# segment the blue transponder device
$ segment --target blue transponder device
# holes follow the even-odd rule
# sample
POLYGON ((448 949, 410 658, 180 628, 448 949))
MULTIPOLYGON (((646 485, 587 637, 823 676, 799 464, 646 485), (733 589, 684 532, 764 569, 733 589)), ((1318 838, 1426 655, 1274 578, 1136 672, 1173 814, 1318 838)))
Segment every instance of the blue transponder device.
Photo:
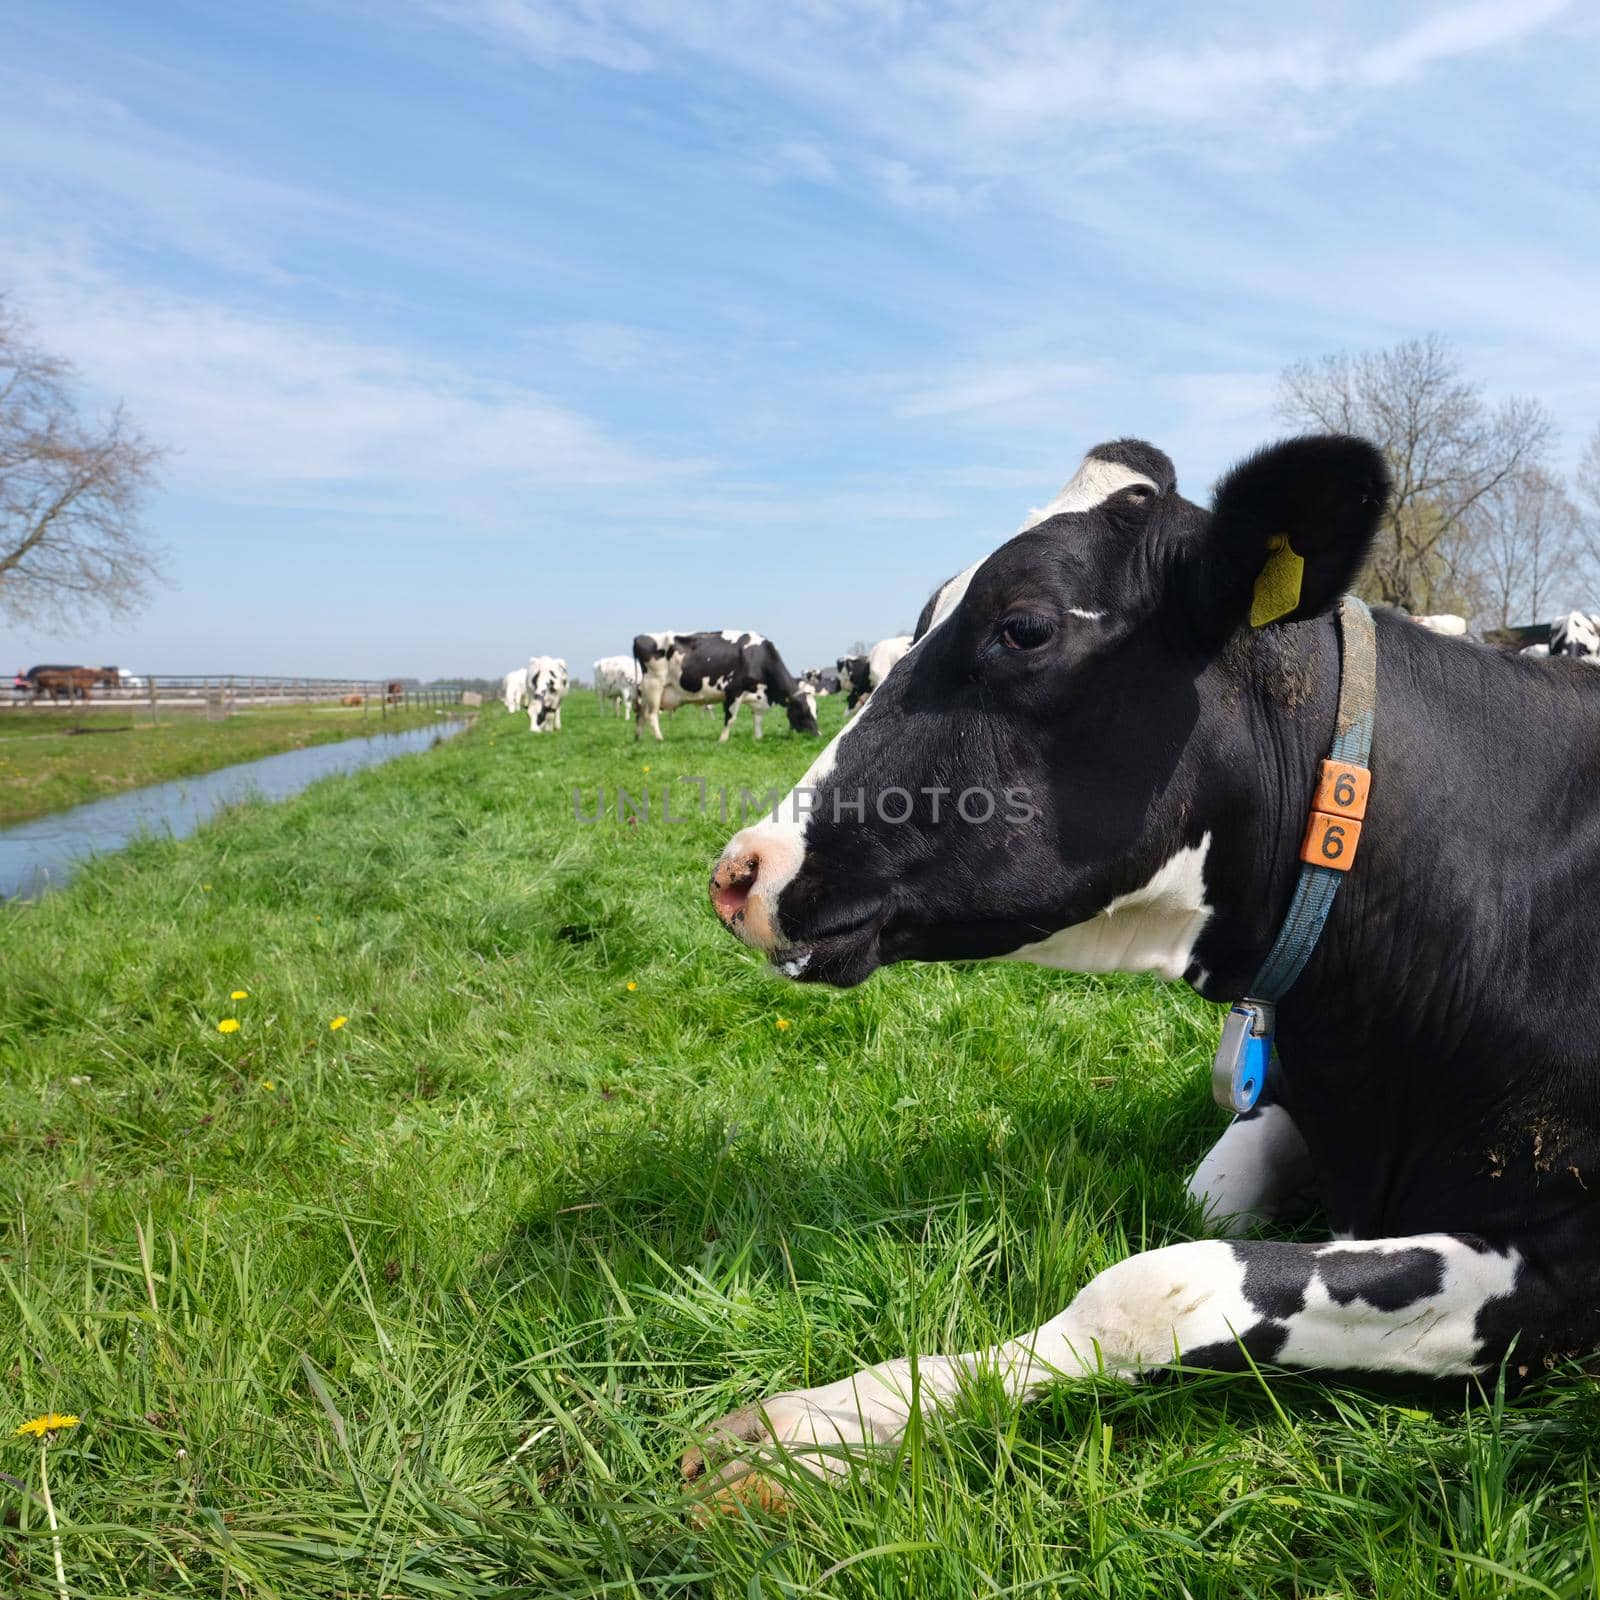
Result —
POLYGON ((1255 1106, 1264 1087, 1274 1041, 1275 1006, 1270 1002, 1247 997, 1232 1006, 1226 1019, 1213 1063, 1212 1078, 1213 1095, 1218 1104, 1238 1114, 1247 1112, 1255 1106))

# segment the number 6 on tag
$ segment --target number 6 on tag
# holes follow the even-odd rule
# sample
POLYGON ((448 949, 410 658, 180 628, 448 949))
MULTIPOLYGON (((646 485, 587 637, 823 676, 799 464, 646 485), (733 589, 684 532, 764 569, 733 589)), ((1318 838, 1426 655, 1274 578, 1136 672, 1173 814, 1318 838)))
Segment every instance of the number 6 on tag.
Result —
POLYGON ((1353 862, 1362 827, 1361 822, 1345 817, 1312 810, 1308 820, 1308 827, 1300 852, 1300 859, 1308 864, 1328 867, 1341 872, 1349 870, 1353 862))

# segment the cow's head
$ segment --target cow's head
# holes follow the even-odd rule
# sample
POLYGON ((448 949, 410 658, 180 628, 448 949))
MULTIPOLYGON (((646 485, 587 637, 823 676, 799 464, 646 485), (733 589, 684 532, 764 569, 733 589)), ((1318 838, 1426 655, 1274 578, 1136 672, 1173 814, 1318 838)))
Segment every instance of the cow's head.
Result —
POLYGON ((1179 496, 1168 457, 1131 440, 1095 448, 1056 499, 1011 540, 940 589, 915 644, 776 812, 732 838, 713 870, 712 903, 725 925, 793 976, 849 985, 889 961, 986 958, 1014 954, 1080 970, 1151 970, 1182 977, 1211 908, 1205 864, 1210 840, 1241 788, 1230 760, 1259 766, 1239 675, 1250 670, 1249 621, 1255 585, 1279 537, 1305 562, 1298 602, 1273 628, 1328 612, 1360 571, 1388 493, 1387 473, 1378 451, 1356 438, 1314 437, 1286 441, 1249 459, 1221 484, 1210 513, 1179 496))
POLYGON ((816 736, 819 732, 816 710, 816 690, 811 684, 801 680, 797 684, 786 705, 786 713, 790 727, 794 732, 809 736, 816 736))

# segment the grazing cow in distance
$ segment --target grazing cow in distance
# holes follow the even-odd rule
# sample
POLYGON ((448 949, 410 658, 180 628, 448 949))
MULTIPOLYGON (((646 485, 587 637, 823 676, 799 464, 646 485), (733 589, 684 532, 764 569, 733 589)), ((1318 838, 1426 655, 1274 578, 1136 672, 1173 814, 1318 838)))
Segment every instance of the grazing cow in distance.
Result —
POLYGON ((527 670, 527 702, 530 732, 561 731, 561 705, 570 684, 565 659, 546 656, 537 656, 530 659, 527 670))
MULTIPOLYGON (((1136 1378, 1164 1366, 1239 1371, 1270 1365, 1366 1379, 1525 1381, 1600 1346, 1600 991, 1584 887, 1600 881, 1600 674, 1471 648, 1347 599, 1389 500, 1384 456, 1364 440, 1327 436, 1295 438, 1257 453, 1222 479, 1209 512, 1179 495, 1169 458, 1139 441, 1099 446, 1039 520, 939 589, 912 651, 773 813, 730 839, 712 873, 712 905, 729 930, 793 979, 852 986, 891 962, 1014 959, 1081 972, 1152 972, 1233 1010, 1219 1055, 1218 1099, 1244 1105, 1190 1179, 1190 1194, 1221 1234, 1127 1257, 1091 1279, 1056 1317, 992 1349, 891 1360, 736 1412, 712 1429, 715 1498, 783 1499, 765 1468, 780 1451, 821 1477, 847 1470, 852 1452, 896 1446, 912 1417, 952 1406, 974 1379, 1023 1402, 1080 1373, 1136 1378), (1309 1186, 1333 1240, 1237 1237, 1264 1219, 1288 1218, 1309 1186), (1251 1079, 1229 1071, 1256 1040, 1251 1079)), ((698 1448, 683 1463, 692 1478, 708 1465, 698 1448)))
POLYGON ((850 682, 848 709, 853 712, 861 702, 870 696, 911 646, 913 635, 900 635, 884 639, 873 645, 865 655, 841 657, 838 663, 841 679, 850 682))
POLYGON ((802 672, 802 680, 811 685, 819 699, 839 693, 842 686, 841 674, 834 669, 813 667, 802 672))
POLYGON ((640 737, 643 723, 648 721, 655 740, 662 741, 659 714, 685 704, 723 702, 725 723, 718 742, 727 742, 740 699, 762 689, 768 705, 783 705, 793 732, 814 736, 818 732, 815 689, 790 673, 773 643, 749 630, 725 630, 718 632, 637 634, 633 654, 642 674, 635 710, 635 736, 640 737))
POLYGON ((527 696, 528 670, 525 666, 507 673, 502 681, 502 696, 507 713, 514 713, 522 708, 527 696))
POLYGON ((1552 621, 1549 644, 1549 654, 1554 657, 1568 657, 1600 666, 1600 616, 1573 611, 1552 621))
POLYGON ((609 702, 615 702, 620 716, 632 716, 640 678, 639 664, 631 655, 614 655, 597 659, 593 665, 595 691, 602 711, 609 702))
POLYGON ((847 709, 853 712, 858 704, 870 692, 868 655, 864 654, 839 656, 836 663, 842 691, 847 693, 847 709))

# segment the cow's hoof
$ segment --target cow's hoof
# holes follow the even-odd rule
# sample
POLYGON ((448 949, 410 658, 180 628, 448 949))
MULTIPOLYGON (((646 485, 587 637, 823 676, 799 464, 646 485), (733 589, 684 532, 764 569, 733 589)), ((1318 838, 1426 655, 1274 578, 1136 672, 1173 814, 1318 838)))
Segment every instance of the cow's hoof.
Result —
POLYGON ((762 1407, 756 1404, 727 1414, 707 1429, 704 1446, 692 1446, 682 1455, 680 1466, 684 1484, 698 1495, 689 1513, 696 1525, 705 1526, 714 1513, 737 1515, 747 1507, 781 1515, 789 1510, 791 1502, 784 1484, 763 1469, 772 1462, 773 1433, 762 1407))

